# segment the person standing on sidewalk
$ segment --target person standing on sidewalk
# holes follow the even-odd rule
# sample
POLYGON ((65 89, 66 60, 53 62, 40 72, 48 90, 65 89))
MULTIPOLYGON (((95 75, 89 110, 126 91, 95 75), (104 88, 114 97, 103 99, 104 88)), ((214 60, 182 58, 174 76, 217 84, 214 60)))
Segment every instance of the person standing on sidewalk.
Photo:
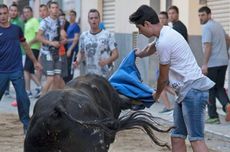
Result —
MULTIPOLYGON (((14 4, 10 5, 9 10, 10 23, 13 24, 18 25, 20 28, 21 26, 21 28, 24 33, 24 23, 19 17, 18 7, 16 3, 12 3, 14 4)), ((10 83, 9 83, 5 92, 5 95, 9 97, 10 97, 10 83)), ((23 49, 23 47, 21 47, 22 52, 22 56, 23 60, 22 61, 24 66, 25 53, 23 49)), ((15 104, 14 102, 11 103, 15 104)))
POLYGON ((76 19, 77 15, 76 11, 72 10, 70 10, 69 15, 69 19, 70 25, 69 25, 67 30, 68 46, 67 54, 68 70, 68 76, 67 76, 63 78, 66 83, 73 79, 74 71, 74 69, 72 65, 73 61, 75 61, 77 53, 78 53, 79 47, 79 42, 80 32, 80 28, 78 24, 77 22, 76 24, 76 19))
POLYGON ((11 81, 15 89, 16 93, 16 98, 18 106, 18 112, 20 120, 23 124, 23 127, 25 132, 25 134, 28 127, 30 119, 29 114, 30 101, 28 97, 25 89, 25 85, 23 73, 22 57, 21 52, 20 45, 21 43, 27 54, 33 62, 36 69, 40 70, 42 68, 34 56, 28 44, 27 44, 23 34, 22 29, 18 26, 11 24, 8 19, 9 16, 9 12, 8 7, 4 4, 0 4, 0 60, 0 101, 6 89, 8 82, 11 81))
POLYGON ((207 75, 210 79, 216 83, 214 87, 209 90, 209 94, 208 113, 209 117, 206 121, 206 123, 216 124, 220 123, 219 117, 217 111, 216 103, 216 99, 217 97, 223 107, 223 111, 226 112, 226 121, 230 121, 230 102, 225 89, 224 88, 225 77, 228 64, 229 55, 228 53, 226 40, 228 40, 228 37, 225 32, 222 26, 211 18, 211 9, 206 6, 199 8, 199 16, 200 22, 202 25, 202 42, 204 55, 204 59, 202 67, 202 70, 203 74, 207 75))
POLYGON ((40 23, 40 27, 37 35, 37 39, 42 43, 41 50, 40 48, 41 54, 40 58, 43 68, 44 66, 43 71, 46 76, 46 81, 44 85, 43 86, 41 96, 45 94, 50 90, 57 89, 59 89, 59 83, 61 80, 61 57, 59 56, 60 38, 60 30, 59 11, 59 7, 58 3, 54 1, 50 1, 48 4, 49 14, 49 16, 43 19, 40 23))
MULTIPOLYGON (((39 27, 39 23, 37 19, 33 17, 33 12, 31 7, 27 6, 26 5, 23 9, 23 14, 25 18, 26 23, 25 24, 25 35, 24 33, 27 42, 32 50, 33 53, 36 59, 38 59, 39 54, 40 44, 36 37, 39 27)), ((41 90, 41 83, 35 72, 34 66, 32 61, 27 55, 26 57, 24 69, 24 73, 26 89, 27 93, 29 97, 32 97, 32 95, 30 81, 32 80, 34 81, 37 87, 35 88, 36 94, 34 95, 35 97, 39 95, 41 90)))
POLYGON ((208 150, 204 140, 204 126, 205 108, 208 101, 208 90, 215 85, 209 78, 202 74, 202 72, 196 61, 191 49, 183 36, 170 27, 161 25, 159 22, 158 16, 154 10, 150 6, 142 5, 129 17, 130 22, 135 24, 139 31, 139 33, 149 38, 153 36, 157 37, 156 43, 151 43, 148 48, 143 51, 139 49, 135 52, 137 57, 145 57, 151 55, 157 51, 160 60, 159 67, 159 75, 157 83, 157 89, 152 98, 156 101, 158 100, 164 88, 168 85, 174 89, 178 97, 174 107, 174 124, 175 128, 173 128, 171 136, 172 152, 186 152, 186 148, 185 139, 188 137, 192 146, 193 151, 198 152, 208 152, 208 150))
POLYGON ((177 6, 170 6, 168 9, 168 14, 169 20, 172 24, 172 28, 178 32, 184 37, 187 42, 188 42, 188 34, 186 26, 179 20, 179 10, 177 6))
POLYGON ((79 65, 79 64, 85 57, 86 65, 86 73, 92 73, 97 74, 103 76, 107 79, 109 77, 111 73, 111 69, 113 62, 117 59, 119 55, 117 47, 117 42, 116 44, 113 34, 106 30, 101 30, 99 27, 100 19, 100 15, 99 11, 95 9, 91 9, 88 13, 88 21, 90 26, 90 30, 82 33, 80 37, 80 50, 78 53, 77 58, 75 62, 75 65, 79 65))

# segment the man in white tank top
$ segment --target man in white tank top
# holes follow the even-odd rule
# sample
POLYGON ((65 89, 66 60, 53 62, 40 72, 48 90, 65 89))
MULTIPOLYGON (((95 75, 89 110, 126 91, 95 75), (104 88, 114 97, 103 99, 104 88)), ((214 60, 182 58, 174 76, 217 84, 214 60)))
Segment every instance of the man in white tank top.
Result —
POLYGON ((157 83, 157 88, 156 92, 153 96, 154 100, 158 100, 163 89, 169 84, 176 92, 178 97, 174 110, 174 123, 175 127, 172 131, 171 137, 172 143, 172 152, 186 152, 185 139, 188 137, 194 151, 199 152, 208 152, 208 150, 204 140, 204 119, 205 109, 208 99, 208 90, 215 84, 210 79, 203 75, 188 44, 181 34, 167 26, 162 26, 155 11, 150 7, 146 5, 141 5, 129 18, 130 22, 135 24, 139 31, 139 33, 149 38, 153 36, 157 37, 156 42, 148 45, 145 49, 136 51, 136 56, 142 58, 151 55, 156 51, 159 55, 160 64, 159 65, 159 77, 157 83))

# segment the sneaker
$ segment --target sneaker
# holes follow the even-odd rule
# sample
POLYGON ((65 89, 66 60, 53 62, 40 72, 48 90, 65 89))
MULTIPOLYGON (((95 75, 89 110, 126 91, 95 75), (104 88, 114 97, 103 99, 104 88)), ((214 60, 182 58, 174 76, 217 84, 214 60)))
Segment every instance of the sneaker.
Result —
POLYGON ((33 96, 31 91, 26 91, 29 98, 32 98, 33 96))
POLYGON ((225 119, 226 121, 230 121, 230 105, 229 103, 226 107, 226 115, 225 119))
POLYGON ((11 101, 11 106, 16 107, 17 107, 17 101, 16 100, 12 102, 11 101))
POLYGON ((219 118, 208 118, 206 121, 207 124, 220 124, 220 122, 219 118))
POLYGON ((35 88, 36 94, 35 92, 34 98, 39 98, 41 94, 41 88, 35 88))
POLYGON ((172 107, 171 109, 166 108, 162 108, 164 109, 158 113, 164 113, 173 112, 173 111, 172 107))

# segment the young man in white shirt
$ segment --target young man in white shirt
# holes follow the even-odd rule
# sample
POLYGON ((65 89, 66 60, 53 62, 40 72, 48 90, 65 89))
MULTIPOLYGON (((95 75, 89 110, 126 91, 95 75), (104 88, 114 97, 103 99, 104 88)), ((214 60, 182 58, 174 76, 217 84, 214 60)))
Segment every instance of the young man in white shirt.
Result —
POLYGON ((117 48, 117 44, 113 35, 113 34, 106 30, 101 30, 99 27, 100 19, 100 15, 99 11, 95 9, 91 9, 88 13, 88 21, 90 26, 90 30, 83 32, 80 37, 79 46, 79 50, 76 61, 75 60, 75 65, 79 65, 80 61, 81 62, 84 58, 86 62, 86 66, 85 69, 86 73, 92 73, 100 75, 106 77, 104 78, 109 78, 109 77, 111 73, 111 67, 114 61, 119 57, 119 53, 117 48))
POLYGON ((156 43, 152 43, 142 51, 138 50, 136 52, 136 57, 145 57, 151 55, 156 51, 158 52, 160 61, 159 68, 159 77, 157 83, 157 88, 156 92, 153 96, 154 100, 158 100, 163 89, 168 85, 172 87, 177 94, 178 98, 175 104, 174 111, 174 123, 175 127, 172 131, 171 137, 172 145, 172 152, 186 152, 186 147, 185 140, 187 136, 191 143, 194 152, 209 152, 204 140, 204 124, 205 108, 208 101, 208 90, 215 84, 209 79, 203 75, 188 44, 181 34, 169 27, 161 25, 159 22, 158 16, 152 8, 146 5, 141 5, 129 18, 130 22, 135 24, 139 31, 139 33, 149 38, 153 36, 157 37, 156 43))

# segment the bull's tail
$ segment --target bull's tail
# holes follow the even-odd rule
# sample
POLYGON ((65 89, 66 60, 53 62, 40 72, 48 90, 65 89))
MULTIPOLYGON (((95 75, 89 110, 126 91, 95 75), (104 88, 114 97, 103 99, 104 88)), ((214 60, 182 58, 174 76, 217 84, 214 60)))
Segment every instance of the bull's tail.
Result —
POLYGON ((156 120, 160 118, 158 118, 153 116, 149 113, 144 111, 138 111, 126 113, 126 114, 122 116, 117 120, 118 119, 109 118, 100 120, 86 121, 78 120, 73 117, 67 112, 63 106, 57 106, 55 110, 64 113, 67 117, 67 118, 76 123, 85 127, 98 127, 105 131, 103 132, 105 133, 112 138, 119 131, 130 129, 140 129, 147 133, 148 135, 154 143, 162 147, 166 147, 170 150, 170 146, 165 142, 162 142, 160 139, 155 136, 154 131, 164 133, 168 133, 172 128, 173 127, 169 127, 165 129, 161 129, 163 128, 156 120))
POLYGON ((134 128, 140 129, 147 133, 148 135, 154 143, 162 147, 168 147, 166 148, 170 149, 170 147, 167 143, 160 140, 160 139, 155 136, 154 131, 155 131, 163 133, 167 133, 174 127, 169 127, 165 129, 163 129, 163 126, 156 121, 158 119, 159 121, 159 118, 153 116, 149 113, 144 111, 137 111, 135 112, 131 112, 124 115, 119 118, 119 127, 115 130, 120 131, 130 129, 136 129, 134 128))

